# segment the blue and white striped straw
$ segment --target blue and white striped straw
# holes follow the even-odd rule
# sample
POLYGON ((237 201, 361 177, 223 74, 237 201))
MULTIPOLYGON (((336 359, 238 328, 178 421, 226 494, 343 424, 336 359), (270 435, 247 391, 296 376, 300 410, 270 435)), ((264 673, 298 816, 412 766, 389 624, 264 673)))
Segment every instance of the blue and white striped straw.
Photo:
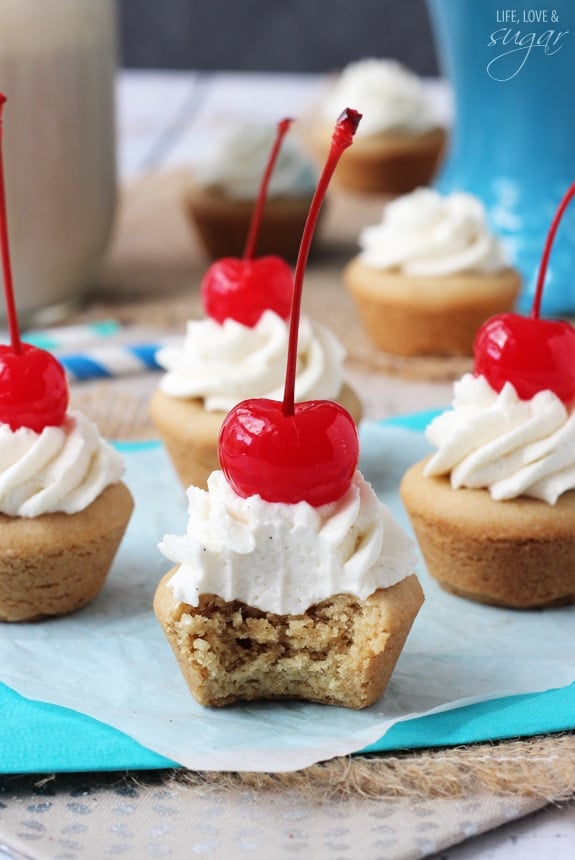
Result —
MULTIPOLYGON (((52 352, 64 367, 70 381, 79 381, 120 377, 161 369, 155 358, 157 351, 169 342, 174 342, 174 338, 150 339, 150 328, 124 328, 113 319, 86 324, 56 327, 44 330, 33 330, 23 333, 21 340, 52 352)), ((9 342, 8 333, 1 333, 0 341, 9 342)))
POLYGON ((152 343, 110 344, 92 347, 81 352, 67 353, 58 353, 57 358, 63 366, 70 380, 77 381, 124 376, 161 369, 155 358, 156 353, 164 344, 157 342, 152 343))
POLYGON ((43 349, 56 353, 97 343, 103 343, 122 334, 122 326, 115 320, 110 319, 83 324, 64 326, 59 326, 49 329, 24 331, 21 339, 43 349))

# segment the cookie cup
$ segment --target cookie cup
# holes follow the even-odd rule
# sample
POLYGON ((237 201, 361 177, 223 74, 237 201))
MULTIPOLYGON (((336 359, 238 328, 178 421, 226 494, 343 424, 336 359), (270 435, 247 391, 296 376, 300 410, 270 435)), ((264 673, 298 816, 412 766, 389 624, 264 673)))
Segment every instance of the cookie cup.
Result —
POLYGON ((423 472, 427 459, 414 464, 405 474, 400 485, 400 495, 409 516, 428 571, 446 591, 482 603, 517 609, 533 609, 575 603, 575 490, 562 495, 555 505, 525 497, 503 501, 493 501, 486 489, 452 489, 448 477, 425 477, 423 472))
MULTIPOLYGON (((197 235, 207 255, 214 259, 231 256, 242 258, 255 205, 255 200, 235 200, 216 190, 196 188, 190 191, 184 198, 184 207, 193 230, 197 235)), ((256 251, 257 256, 276 255, 293 260, 297 257, 302 234, 311 201, 311 194, 299 197, 281 197, 269 198, 266 202, 259 231, 256 251)))
POLYGON ((412 574, 392 587, 378 590, 364 601, 347 594, 338 594, 297 615, 280 615, 261 611, 238 601, 227 602, 214 595, 201 595, 198 607, 175 602, 169 582, 175 572, 175 567, 161 581, 155 594, 154 610, 168 640, 190 691, 200 704, 219 707, 239 701, 292 698, 356 709, 366 708, 383 694, 423 599, 423 593, 416 576, 412 574))
MULTIPOLYGON (((356 137, 353 145, 343 154, 333 180, 340 186, 353 191, 377 194, 400 195, 429 184, 436 172, 445 150, 446 134, 442 128, 437 127, 419 134, 408 134, 396 132, 384 132, 363 137, 356 137)), ((333 130, 320 125, 312 133, 312 145, 320 158, 324 160, 328 152, 333 130)))
POLYGON ((52 513, 33 518, 13 517, 0 514, 0 621, 9 622, 36 621, 47 617, 68 614, 87 604, 98 595, 104 584, 133 510, 133 499, 127 487, 121 482, 106 488, 97 499, 84 510, 74 514, 52 513))
MULTIPOLYGON (((151 418, 167 451, 178 477, 185 488, 192 485, 206 489, 207 479, 212 471, 220 468, 218 453, 218 440, 221 426, 226 414, 222 411, 206 411, 202 399, 188 399, 172 397, 157 387, 151 398, 149 408, 151 418)), ((349 411, 357 424, 362 418, 362 407, 360 399, 352 388, 346 382, 336 400, 349 411)))
POLYGON ((373 345, 383 352, 400 356, 472 356, 476 331, 491 316, 512 310, 521 287, 520 275, 511 267, 489 274, 473 273, 455 274, 442 277, 407 276, 397 271, 380 270, 368 266, 357 256, 346 265, 343 274, 344 283, 354 302, 361 323, 373 345))

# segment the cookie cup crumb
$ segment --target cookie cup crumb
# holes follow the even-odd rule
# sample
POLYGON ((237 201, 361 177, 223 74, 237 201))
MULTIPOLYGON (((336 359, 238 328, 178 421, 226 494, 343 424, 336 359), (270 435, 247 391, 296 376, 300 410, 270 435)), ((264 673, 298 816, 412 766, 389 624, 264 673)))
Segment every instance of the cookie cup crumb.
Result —
POLYGON ((280 615, 264 612, 238 601, 228 602, 214 595, 201 595, 198 607, 175 602, 169 582, 175 572, 175 567, 159 582, 154 601, 154 610, 168 640, 191 692, 201 705, 220 707, 239 701, 292 698, 356 709, 370 706, 383 694, 423 599, 423 593, 416 577, 413 573, 392 587, 378 590, 364 601, 347 594, 338 594, 297 615, 280 615))

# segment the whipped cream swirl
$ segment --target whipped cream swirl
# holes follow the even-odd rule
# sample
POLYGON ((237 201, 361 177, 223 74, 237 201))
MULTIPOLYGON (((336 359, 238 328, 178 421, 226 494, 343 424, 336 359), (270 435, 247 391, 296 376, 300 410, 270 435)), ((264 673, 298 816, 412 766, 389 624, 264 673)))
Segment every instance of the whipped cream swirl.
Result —
MULTIPOLYGON (((275 126, 255 124, 230 127, 215 143, 203 162, 199 164, 195 178, 199 187, 216 189, 230 198, 252 200, 256 198, 276 133, 275 126)), ((268 186, 268 197, 289 197, 312 196, 317 180, 317 173, 313 164, 301 150, 292 137, 285 136, 268 186)))
POLYGON ((345 67, 322 104, 322 112, 326 120, 333 122, 345 107, 354 107, 362 113, 362 120, 357 130, 356 137, 365 137, 383 132, 399 132, 405 134, 419 134, 437 126, 419 77, 396 61, 369 58, 352 63, 345 67))
POLYGON ((510 383, 506 383, 499 394, 494 391, 484 377, 466 374, 454 386, 453 409, 436 417, 426 430, 426 436, 438 449, 426 466, 425 475, 450 474, 451 487, 486 488, 494 500, 504 500, 524 496, 533 497, 554 505, 560 495, 575 488, 575 413, 569 411, 552 391, 541 391, 529 400, 521 400, 510 383))
POLYGON ((95 424, 79 412, 69 412, 62 426, 47 427, 39 433, 27 428, 12 429, 6 424, 0 424, 0 512, 8 516, 35 517, 54 512, 73 514, 85 509, 99 496, 106 487, 119 481, 124 473, 123 457, 101 437, 95 424))
MULTIPOLYGON (((267 309, 255 326, 249 327, 229 318, 221 324, 209 318, 188 322, 185 339, 180 347, 167 347, 158 351, 156 359, 167 372, 160 381, 160 388, 168 395, 181 398, 202 398, 207 411, 228 411, 244 398, 260 397, 282 400, 288 347, 289 329, 287 322, 274 312, 267 309)), ((302 316, 299 329, 297 370, 295 392, 296 400, 335 399, 343 386, 343 368, 345 350, 329 329, 302 316)))
POLYGON ((502 243, 488 228, 484 206, 480 200, 467 193, 453 193, 444 197, 432 189, 418 189, 391 202, 385 206, 380 224, 364 228, 359 235, 360 258, 367 266, 380 269, 395 269, 406 275, 434 277, 466 272, 487 273, 499 271, 507 266, 502 243))
POLYGON ((290 504, 266 502, 258 496, 242 499, 231 489, 222 472, 216 470, 208 480, 208 492, 192 486, 188 489, 189 519, 186 536, 166 535, 159 546, 163 554, 180 566, 170 582, 176 601, 196 606, 201 594, 216 594, 227 601, 238 600, 264 611, 280 614, 301 614, 312 605, 338 593, 350 593, 363 600, 379 588, 392 586, 411 573, 416 562, 413 545, 358 471, 346 492, 339 501, 315 508, 305 502, 290 504))

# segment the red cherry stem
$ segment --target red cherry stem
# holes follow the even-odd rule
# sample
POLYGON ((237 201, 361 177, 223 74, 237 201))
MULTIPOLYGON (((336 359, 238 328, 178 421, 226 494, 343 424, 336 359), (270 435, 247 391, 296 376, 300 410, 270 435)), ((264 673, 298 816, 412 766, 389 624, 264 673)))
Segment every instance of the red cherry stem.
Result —
POLYGON ((290 118, 285 118, 278 123, 276 137, 275 141, 269 156, 265 171, 263 175, 251 220, 243 256, 244 261, 252 259, 255 253, 256 244, 268 191, 270 181, 280 150, 283 140, 293 120, 290 118))
POLYGON ((7 212, 5 188, 2 145, 3 137, 3 109, 7 98, 0 92, 0 250, 2 261, 2 267, 7 315, 11 340, 12 353, 20 354, 22 350, 18 321, 15 304, 10 256, 7 220, 7 212))
POLYGON ((291 308, 287 363, 282 410, 285 416, 294 415, 298 337, 304 274, 308 258, 313 235, 328 186, 341 155, 350 146, 362 116, 359 112, 347 107, 339 116, 334 129, 330 149, 313 197, 304 227, 296 264, 291 308))
POLYGON ((570 202, 575 195, 575 182, 569 188, 559 205, 548 232, 540 266, 532 308, 531 313, 531 318, 538 319, 540 315, 540 310, 546 273, 554 239, 562 217, 570 202))

